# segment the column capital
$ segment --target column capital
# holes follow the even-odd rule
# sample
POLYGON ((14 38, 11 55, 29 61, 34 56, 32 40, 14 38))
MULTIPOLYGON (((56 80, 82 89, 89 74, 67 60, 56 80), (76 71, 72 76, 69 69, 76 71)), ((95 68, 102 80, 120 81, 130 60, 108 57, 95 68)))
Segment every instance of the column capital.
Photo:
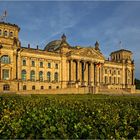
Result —
POLYGON ((84 63, 88 62, 85 60, 80 60, 80 62, 84 63))

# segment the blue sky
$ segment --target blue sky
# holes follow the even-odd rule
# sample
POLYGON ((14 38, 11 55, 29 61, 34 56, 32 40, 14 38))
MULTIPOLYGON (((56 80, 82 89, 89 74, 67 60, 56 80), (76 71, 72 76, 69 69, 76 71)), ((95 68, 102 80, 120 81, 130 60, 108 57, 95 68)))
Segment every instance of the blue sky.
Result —
POLYGON ((140 26, 140 1, 134 1, 136 2, 128 1, 52 1, 16 1, 0 1, 0 11, 1 15, 4 10, 8 11, 7 22, 18 24, 21 29, 19 35, 22 45, 26 47, 29 42, 33 48, 37 45, 43 49, 45 45, 49 42, 53 40, 59 39, 64 32, 66 34, 68 42, 73 46, 80 45, 85 47, 88 46, 94 46, 96 39, 100 44, 100 49, 107 59, 111 52, 122 48, 131 50, 133 53, 136 66, 136 77, 140 79, 140 26), (121 40, 122 44, 118 45, 121 40))

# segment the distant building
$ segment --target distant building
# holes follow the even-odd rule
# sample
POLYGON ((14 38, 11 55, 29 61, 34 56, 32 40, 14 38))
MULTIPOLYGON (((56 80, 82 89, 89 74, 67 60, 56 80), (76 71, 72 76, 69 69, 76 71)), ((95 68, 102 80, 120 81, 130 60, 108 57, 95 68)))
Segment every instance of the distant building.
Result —
POLYGON ((132 51, 122 49, 111 53, 110 55, 110 59, 106 60, 100 50, 99 42, 95 42, 95 46, 91 47, 82 47, 78 46, 74 47, 69 44, 65 35, 63 34, 60 40, 56 40, 49 43, 45 46, 44 51, 38 48, 31 48, 29 44, 28 47, 22 47, 18 35, 20 29, 17 25, 3 22, 0 22, 0 71, 0 92, 8 92, 6 91, 21 93, 33 93, 33 91, 43 92, 56 93, 65 93, 69 91, 69 93, 84 93, 86 89, 86 93, 91 92, 91 93, 106 92, 113 90, 118 90, 123 89, 123 91, 134 92, 135 88, 134 81, 134 72, 135 68, 134 63, 132 60, 132 51))

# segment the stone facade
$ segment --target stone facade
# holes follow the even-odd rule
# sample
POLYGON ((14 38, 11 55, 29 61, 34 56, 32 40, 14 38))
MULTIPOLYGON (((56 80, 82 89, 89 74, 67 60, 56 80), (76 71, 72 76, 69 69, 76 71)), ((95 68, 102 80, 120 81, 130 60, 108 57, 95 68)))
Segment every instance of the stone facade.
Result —
POLYGON ((135 66, 132 60, 132 51, 122 49, 111 53, 110 55, 110 59, 106 60, 100 50, 99 42, 95 42, 95 46, 91 47, 84 47, 76 46, 74 47, 68 44, 67 40, 65 35, 63 34, 60 40, 56 40, 51 42, 47 44, 43 50, 36 48, 30 48, 30 44, 28 47, 22 47, 18 35, 20 29, 17 25, 8 23, 0 22, 0 79, 0 92, 4 92, 29 93, 35 91, 39 91, 43 93, 48 91, 54 93, 65 93, 69 91, 72 91, 68 93, 76 93, 78 90, 81 93, 85 93, 84 91, 86 88, 86 93, 95 93, 102 92, 114 89, 115 90, 123 90, 131 92, 135 92, 134 77, 135 66))

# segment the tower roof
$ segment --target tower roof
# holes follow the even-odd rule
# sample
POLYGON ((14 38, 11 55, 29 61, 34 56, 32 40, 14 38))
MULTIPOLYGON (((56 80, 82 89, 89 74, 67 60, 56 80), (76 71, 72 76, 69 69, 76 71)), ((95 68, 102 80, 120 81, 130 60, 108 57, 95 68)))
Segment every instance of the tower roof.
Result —
POLYGON ((18 28, 18 31, 20 31, 20 29, 18 25, 9 23, 4 22, 0 22, 0 25, 5 25, 12 26, 18 28))

